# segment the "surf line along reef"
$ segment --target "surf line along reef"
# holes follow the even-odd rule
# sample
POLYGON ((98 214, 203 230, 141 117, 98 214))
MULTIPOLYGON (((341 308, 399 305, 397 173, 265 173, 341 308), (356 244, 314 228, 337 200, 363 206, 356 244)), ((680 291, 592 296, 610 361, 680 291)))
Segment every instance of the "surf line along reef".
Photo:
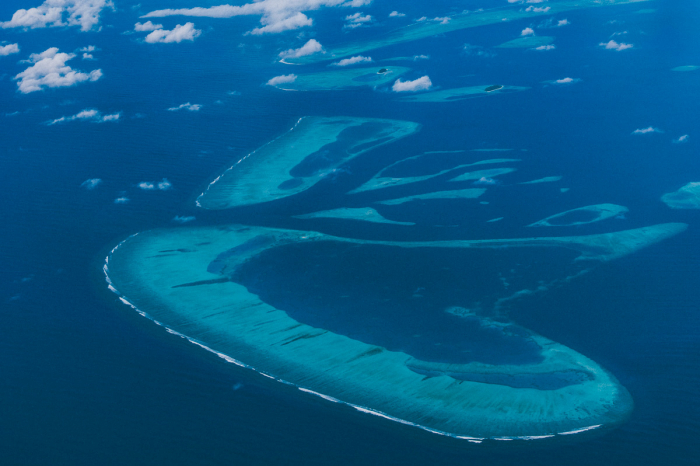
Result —
MULTIPOLYGON (((116 246, 107 257, 104 270, 109 289, 118 294, 121 301, 174 333, 233 362, 332 402, 345 403, 358 410, 436 433, 479 443, 485 439, 540 439, 573 434, 619 424, 627 418, 634 405, 629 393, 612 374, 582 354, 513 323, 483 318, 466 309, 448 309, 452 316, 478 321, 480 325, 528 344, 534 356, 527 361, 498 363, 479 360, 438 360, 385 347, 295 319, 287 309, 267 302, 242 283, 240 271, 262 259, 299 246, 349 245, 407 251, 462 251, 519 252, 533 247, 545 251, 567 251, 573 264, 597 264, 628 255, 686 230, 687 224, 667 223, 616 232, 584 236, 438 241, 379 241, 333 236, 317 232, 242 225, 157 229, 133 235, 116 246)), ((199 207, 222 209, 279 199, 309 189, 330 171, 363 152, 416 132, 420 125, 402 121, 338 117, 330 118, 303 119, 286 134, 249 155, 218 177, 198 199, 199 207)), ((355 212, 362 221, 367 209, 345 209, 345 220, 355 212)), ((461 189, 449 175, 446 184, 461 189)))

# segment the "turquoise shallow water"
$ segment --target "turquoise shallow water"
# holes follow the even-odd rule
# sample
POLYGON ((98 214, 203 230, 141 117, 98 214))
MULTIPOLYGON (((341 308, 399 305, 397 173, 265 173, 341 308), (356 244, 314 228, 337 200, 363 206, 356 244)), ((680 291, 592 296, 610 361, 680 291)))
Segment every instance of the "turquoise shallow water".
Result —
MULTIPOLYGON (((408 80, 428 74, 440 90, 498 82, 531 88, 525 91, 443 103, 402 102, 386 88, 331 92, 287 93, 261 85, 273 76, 291 71, 273 59, 295 36, 242 37, 257 22, 252 18, 194 21, 207 32, 193 43, 149 46, 120 34, 138 19, 126 3, 106 16, 103 32, 82 34, 72 29, 1 31, 0 39, 20 43, 22 53, 2 59, 0 177, 4 191, 0 284, 2 342, 0 352, 3 435, 0 443, 6 464, 363 464, 382 463, 567 464, 693 464, 700 411, 696 370, 700 357, 695 280, 699 271, 697 210, 670 210, 659 198, 700 177, 694 142, 698 88, 695 72, 671 72, 674 67, 695 64, 698 11, 689 1, 670 5, 650 1, 654 14, 634 14, 641 6, 567 14, 571 26, 556 30, 553 54, 491 48, 514 38, 529 22, 505 24, 452 33, 386 49, 375 59, 426 54, 432 58, 405 65, 414 69, 408 80), (672 239, 598 268, 565 285, 523 300, 509 314, 519 324, 578 351, 612 371, 636 402, 631 418, 614 431, 542 446, 468 445, 336 405, 236 367, 142 318, 106 292, 99 267, 110 247, 131 234, 153 228, 175 227, 174 216, 196 216, 193 225, 218 225, 236 222, 321 231, 335 235, 382 240, 518 238, 534 231, 523 227, 554 213, 605 202, 629 207, 626 217, 574 227, 547 227, 552 234, 591 234, 667 222, 686 222, 690 229, 672 239), (352 162, 304 194, 256 208, 204 213, 193 200, 222 169, 286 131, 303 115, 374 117, 410 120, 424 125, 419 137, 403 140, 352 162), (479 199, 427 201, 377 206, 380 214, 393 221, 417 223, 415 227, 297 218, 292 216, 414 194, 417 188, 395 187, 388 193, 345 194, 397 160, 436 150, 467 150, 481 148, 514 148, 495 157, 519 158, 518 171, 498 178, 479 199), (92 44, 102 49, 96 62, 74 62, 75 68, 104 70, 103 80, 71 88, 19 96, 11 78, 26 67, 16 62, 53 45, 69 51, 92 44), (91 107, 124 114, 116 125, 77 122, 49 127, 41 123, 91 107), (597 44, 622 30, 635 49, 621 52, 598 50, 597 44), (174 186, 170 191, 145 192, 136 185, 165 178, 174 186), (187 101, 205 105, 198 114, 166 111, 187 101), (529 186, 516 183, 561 174, 562 181, 529 186), (94 191, 81 190, 80 183, 99 176, 104 182, 94 191), (631 131, 653 125, 665 132, 632 137, 631 131), (569 76, 582 81, 560 88, 549 82, 569 76), (496 56, 467 55, 465 42, 496 56), (685 145, 670 142, 685 133, 691 136, 685 145), (129 204, 113 204, 116 197, 129 197, 129 204)), ((472 289, 465 277, 477 278, 485 290, 499 285, 498 271, 520 261, 521 273, 509 278, 516 288, 566 272, 555 257, 538 258, 534 248, 519 258, 470 257, 477 270, 459 263, 460 255, 416 252, 385 260, 380 249, 355 253, 347 271, 334 277, 331 252, 301 249, 252 265, 248 277, 269 300, 300 309, 303 299, 283 291, 320 285, 316 306, 303 307, 304 319, 330 318, 316 312, 340 294, 406 303, 376 317, 393 321, 391 313, 406 308, 421 326, 414 302, 422 299, 443 321, 447 305, 466 301, 472 289), (304 256, 315 265, 307 280, 294 272, 304 256), (349 275, 375 260, 370 280, 349 275)), ((470 335, 486 344, 459 340, 456 328, 444 335, 424 322, 428 341, 446 340, 481 357, 528 358, 527 345, 492 338, 463 324, 470 335), (501 355, 503 347, 519 351, 501 355)), ((441 1, 428 6, 377 4, 365 11, 379 17, 402 7, 409 17, 440 16, 463 6, 441 1)), ((314 14, 317 39, 329 44, 345 41, 339 10, 321 10, 314 14)), ((368 329, 337 324, 390 345, 406 342, 401 333, 378 327, 368 329)), ((408 175, 434 174, 455 165, 437 157, 408 175)), ((30 3, 12 0, 0 6, 3 20, 30 3)), ((444 187, 447 177, 421 181, 421 193, 444 187)), ((153 8, 194 5, 153 1, 153 8)), ((183 18, 163 19, 170 28, 183 18)), ((480 152, 471 162, 493 157, 480 152)), ((379 27, 357 32, 371 36, 379 27)))

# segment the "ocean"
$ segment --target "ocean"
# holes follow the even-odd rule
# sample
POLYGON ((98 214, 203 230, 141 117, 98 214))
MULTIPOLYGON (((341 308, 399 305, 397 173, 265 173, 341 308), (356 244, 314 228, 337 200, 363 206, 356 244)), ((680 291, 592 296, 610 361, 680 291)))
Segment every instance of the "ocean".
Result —
MULTIPOLYGON (((168 27, 192 20, 203 33, 192 42, 147 45, 133 28, 140 15, 156 9, 217 5, 210 0, 196 5, 183 0, 116 3, 116 11, 104 12, 100 32, 80 32, 76 28, 0 29, 0 41, 19 44, 21 53, 0 57, 0 179, 5 199, 0 205, 0 445, 3 465, 152 464, 424 464, 619 465, 696 464, 700 422, 700 315, 696 292, 700 268, 700 211, 670 209, 660 197, 700 178, 695 128, 700 127, 700 71, 674 72, 673 67, 698 64, 699 10, 694 1, 653 2, 578 10, 556 15, 571 22, 565 27, 536 31, 556 38, 554 51, 497 48, 532 22, 520 20, 456 31, 371 51, 378 67, 384 58, 430 56, 396 63, 413 69, 401 79, 412 80, 428 75, 437 89, 496 84, 529 87, 525 91, 440 103, 401 102, 390 85, 325 91, 283 91, 264 84, 275 75, 325 71, 327 63, 287 65, 276 62, 277 53, 315 38, 328 46, 372 36, 392 28, 388 14, 396 8, 410 17, 438 17, 468 9, 506 5, 505 1, 376 2, 363 8, 377 19, 372 27, 343 30, 344 16, 356 10, 327 8, 312 12, 314 28, 260 36, 243 34, 258 25, 258 17, 214 18, 154 18, 168 27), (517 301, 507 315, 520 325, 583 354, 610 371, 631 394, 635 406, 629 419, 613 430, 549 442, 486 442, 477 445, 410 427, 323 400, 229 363, 140 316, 108 291, 101 268, 110 249, 130 235, 155 228, 181 228, 175 217, 196 217, 187 226, 240 224, 306 230, 365 240, 411 241, 589 235, 670 222, 689 224, 685 232, 624 257, 598 265, 577 278, 517 301), (286 133, 302 116, 351 116, 420 122, 420 132, 357 157, 307 191, 265 204, 210 211, 195 207, 196 198, 226 168, 269 141, 286 133), (464 150, 468 161, 499 157, 517 158, 516 172, 501 176, 479 199, 414 202, 376 208, 385 218, 413 226, 330 219, 303 220, 293 216, 343 207, 365 207, 374 199, 368 193, 348 194, 391 163, 427 152, 464 150), (102 79, 23 95, 12 78, 28 66, 18 62, 52 47, 69 52, 94 44, 96 61, 73 59, 69 64, 78 70, 102 69, 102 79), (625 215, 586 225, 537 229, 525 226, 565 210, 606 202, 629 208, 625 215), (121 116, 117 122, 70 121, 51 125, 46 123, 91 108, 121 116), (598 45, 622 31, 632 50, 606 50, 598 45), (562 176, 559 182, 519 185, 545 176, 562 176), (170 189, 141 189, 138 184, 165 181, 170 189), (201 105, 200 111, 167 111, 186 103, 201 105), (92 190, 80 185, 91 178, 103 180, 92 190), (472 149, 513 149, 509 152, 476 152, 472 149), (631 134, 650 126, 659 132, 631 134), (672 142, 687 133, 687 143, 672 142)), ((524 344, 514 355, 499 354, 498 337, 476 332, 466 341, 440 328, 441 309, 494 285, 491 281, 470 289, 481 274, 457 254, 420 249, 396 253, 378 246, 360 248, 341 273, 335 270, 343 247, 292 249, 253 266, 241 280, 267 300, 312 325, 332 325, 339 332, 419 356, 450 360, 444 349, 405 343, 417 325, 424 327, 428 341, 471 352, 469 358, 497 363, 518 363, 535 358, 524 344), (320 311, 342 295, 362 300, 362 313, 348 317, 354 307, 345 301, 331 318, 320 311), (371 332, 356 319, 371 317, 384 298, 394 303, 371 332), (425 320, 422 302, 439 318, 425 320), (313 301, 296 292, 315 293, 313 301)), ((532 249, 515 255, 478 256, 478 266, 491 272, 509 261, 528 264, 516 279, 529 284, 565 274, 570 256, 532 249)), ((406 168, 405 177, 436 173, 455 164, 449 156, 437 156, 406 168)), ((8 20, 17 9, 35 6, 24 0, 9 0, 0 5, 0 20, 8 20)), ((426 191, 444 186, 444 179, 423 183, 426 191)), ((411 191, 397 188, 396 198, 411 191)))

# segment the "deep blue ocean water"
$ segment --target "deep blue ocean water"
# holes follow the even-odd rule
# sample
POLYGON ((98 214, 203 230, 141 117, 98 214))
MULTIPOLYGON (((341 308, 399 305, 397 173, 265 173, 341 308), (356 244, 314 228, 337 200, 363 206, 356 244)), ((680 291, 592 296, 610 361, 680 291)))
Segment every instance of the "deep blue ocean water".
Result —
MULTIPOLYGON (((101 32, 80 33, 75 29, 0 30, 0 40, 20 43, 21 53, 0 58, 0 220, 0 463, 9 465, 82 464, 413 464, 632 465, 697 464, 700 423, 700 309, 696 293, 700 271, 700 211, 669 210, 658 198, 700 177, 696 130, 700 125, 700 72, 670 72, 676 66, 698 64, 700 8, 690 0, 583 10, 564 15, 572 25, 555 30, 557 50, 543 53, 491 48, 516 36, 527 21, 465 30, 373 51, 374 59, 429 54, 430 60, 410 62, 412 80, 426 74, 440 88, 499 83, 532 87, 524 92, 438 104, 399 103, 388 89, 321 92, 283 92, 261 85, 273 76, 298 71, 273 60, 280 50, 300 45, 313 35, 325 45, 344 42, 349 33, 340 32, 346 10, 330 9, 313 12, 315 27, 299 39, 296 32, 258 37, 241 35, 258 24, 255 17, 192 20, 205 33, 190 44, 145 44, 121 32, 132 29, 138 15, 157 8, 198 6, 183 0, 145 2, 134 12, 128 2, 117 2, 118 12, 104 14, 101 32), (580 352, 612 371, 636 401, 631 419, 614 431, 565 444, 471 445, 393 423, 308 396, 230 364, 166 332, 124 306, 106 288, 100 267, 109 248, 132 233, 158 227, 176 227, 173 216, 197 216, 193 225, 237 222, 321 231, 336 235, 389 240, 510 238, 533 234, 523 226, 572 207, 609 202, 630 208, 625 218, 552 231, 562 235, 598 233, 665 222, 688 222, 687 232, 621 259, 604 264, 565 285, 519 302, 509 315, 521 325, 580 352), (348 115, 411 120, 423 124, 422 132, 351 161, 342 173, 299 195, 261 206, 210 213, 194 208, 194 199, 224 167, 287 130, 303 115, 348 115), (522 159, 516 172, 505 176, 479 200, 416 203, 378 208, 388 219, 415 222, 415 227, 294 219, 292 215, 339 207, 366 206, 372 194, 345 195, 386 165, 426 151, 508 147, 517 151, 495 155, 522 159), (53 46, 68 52, 88 45, 98 46, 97 61, 69 61, 78 70, 103 69, 104 77, 95 83, 22 95, 11 78, 27 66, 16 62, 53 46), (72 122, 48 127, 44 122, 94 107, 105 113, 123 112, 119 123, 72 122), (634 49, 621 52, 602 50, 596 45, 621 30, 634 49), (171 191, 142 191, 136 184, 168 178, 171 191), (523 186, 515 183, 557 174, 562 182, 523 186), (464 53, 464 44, 482 46, 496 56, 484 57, 464 53), (185 102, 204 105, 200 112, 166 111, 185 102), (632 137, 631 131, 652 125, 665 132, 632 137), (566 76, 582 80, 566 87, 545 83, 566 76), (91 192, 79 185, 90 177, 104 180, 91 192), (671 140, 689 133, 689 143, 672 145, 671 140), (128 204, 114 204, 117 197, 129 197, 128 204), (656 8, 654 13, 636 14, 641 8, 656 8)), ((432 17, 498 2, 454 1, 397 3, 377 0, 365 11, 383 19, 396 8, 413 17, 432 17)), ((395 282, 407 265, 439 260, 439 255, 383 262, 381 272, 395 282)), ((9 0, 0 4, 0 19, 8 20, 16 9, 37 6, 24 0, 9 0)), ((461 289, 448 299, 442 289, 432 305, 460 300, 461 289)), ((339 290, 348 285, 346 277, 326 284, 339 290)), ((370 37, 389 25, 356 32, 370 37)), ((440 171, 441 158, 421 170, 440 171)), ((184 19, 162 18, 168 28, 184 19)), ((289 260, 288 276, 301 265, 289 260)), ((473 160, 491 157, 495 153, 478 153, 473 160)))

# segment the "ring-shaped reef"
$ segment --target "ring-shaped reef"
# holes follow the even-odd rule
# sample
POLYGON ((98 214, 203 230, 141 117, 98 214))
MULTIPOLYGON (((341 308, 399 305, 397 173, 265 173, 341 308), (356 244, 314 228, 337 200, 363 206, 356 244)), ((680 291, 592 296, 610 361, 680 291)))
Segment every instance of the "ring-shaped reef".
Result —
POLYGON ((213 181, 197 200, 197 205, 207 209, 218 210, 270 201, 296 194, 309 188, 334 171, 342 164, 372 149, 410 135, 419 130, 420 124, 396 120, 349 117, 304 117, 288 132, 241 159, 213 181))
MULTIPOLYGON (((487 438, 542 438, 575 433, 622 422, 634 407, 628 391, 608 372, 595 362, 567 347, 524 329, 484 319, 481 325, 527 340, 537 356, 526 361, 497 364, 479 361, 463 362, 433 360, 373 344, 294 319, 286 310, 268 303, 239 282, 238 271, 262 257, 296 245, 351 244, 359 247, 420 248, 503 251, 512 248, 555 248, 576 252, 578 261, 606 261, 626 255, 686 230, 686 224, 660 224, 654 226, 592 236, 410 242, 376 241, 335 237, 319 233, 234 225, 228 226, 152 230, 129 237, 112 250, 104 266, 109 288, 120 296, 121 301, 174 332, 228 360, 332 401, 349 404, 359 410, 438 433, 477 442, 487 438)), ((447 312, 469 318, 472 313, 452 309, 447 312)), ((302 261, 295 276, 311 265, 302 261)))
POLYGON ((573 209, 553 215, 541 220, 527 226, 532 227, 574 226, 592 223, 600 221, 620 215, 628 212, 628 208, 613 204, 597 204, 573 209))
POLYGON ((372 50, 396 44, 408 42, 443 34, 454 31, 470 28, 496 24, 502 24, 504 20, 513 21, 524 19, 536 20, 546 16, 550 16, 571 11, 596 7, 602 7, 644 2, 650 0, 548 0, 546 9, 528 11, 524 8, 504 7, 471 11, 465 11, 459 14, 451 15, 448 20, 415 22, 406 26, 394 30, 379 38, 367 41, 360 41, 335 47, 326 47, 327 53, 323 54, 314 54, 302 57, 285 59, 285 61, 297 64, 319 62, 362 54, 372 50))

